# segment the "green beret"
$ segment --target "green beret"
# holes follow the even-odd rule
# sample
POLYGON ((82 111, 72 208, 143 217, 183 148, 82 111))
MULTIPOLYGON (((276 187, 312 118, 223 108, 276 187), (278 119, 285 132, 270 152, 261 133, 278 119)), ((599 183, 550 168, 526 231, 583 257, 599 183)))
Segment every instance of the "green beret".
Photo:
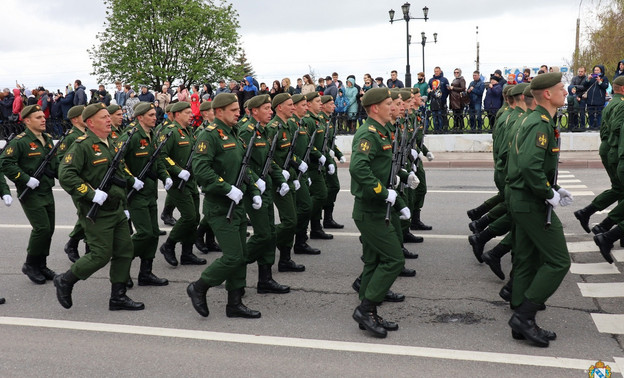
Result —
POLYGON ((509 95, 511 96, 515 96, 523 94, 525 88, 529 86, 529 83, 521 83, 516 85, 509 91, 509 95))
POLYGON ((208 111, 212 109, 212 102, 210 101, 205 101, 201 103, 200 107, 200 111, 208 111))
POLYGON ((304 95, 300 94, 296 94, 292 96, 293 104, 296 104, 305 99, 306 99, 304 95))
POLYGON ((523 92, 523 95, 526 97, 533 97, 533 94, 531 92, 530 84, 526 86, 523 92))
POLYGON ((420 89, 418 88, 411 88, 411 93, 415 95, 418 94, 420 94, 420 89))
POLYGON ((67 118, 71 120, 73 118, 80 116, 85 108, 85 106, 83 105, 78 105, 71 108, 70 108, 67 114, 67 118))
POLYGON ((325 104, 331 101, 334 101, 333 97, 330 95, 323 95, 322 97, 321 95, 321 100, 322 104, 325 104))
POLYGON ((238 102, 238 98, 237 98, 236 94, 228 93, 220 93, 214 98, 212 106, 213 109, 223 108, 233 103, 238 102))
POLYGON ((107 109, 109 113, 111 115, 118 111, 122 109, 119 105, 109 105, 107 109))
POLYGON ((134 108, 134 116, 136 117, 142 115, 155 108, 154 104, 149 102, 139 102, 134 108))
POLYGON ((165 109, 166 114, 167 113, 171 112, 171 110, 174 104, 171 104, 171 103, 167 105, 165 109))
POLYGON ((411 99, 411 92, 408 88, 407 90, 403 90, 399 91, 401 97, 403 101, 406 101, 411 99))
POLYGON ((191 107, 190 103, 185 101, 181 101, 174 104, 171 109, 171 112, 174 113, 180 112, 186 109, 191 107))
POLYGON ((617 78, 613 80, 612 84, 622 86, 624 86, 624 76, 618 76, 617 78))
POLYGON ((107 110, 106 104, 102 103, 94 103, 96 104, 92 104, 85 107, 82 113, 82 117, 83 121, 85 121, 94 115, 101 110, 107 110))
POLYGON ((273 99, 272 103, 272 107, 275 108, 279 105, 288 100, 292 98, 290 94, 288 93, 279 93, 281 94, 277 94, 273 99))
POLYGON ((364 107, 380 103, 386 99, 391 97, 391 93, 389 89, 385 88, 372 88, 367 91, 362 98, 361 102, 364 107))
POLYGON ((535 76, 532 80, 530 86, 531 90, 538 90, 550 88, 561 82, 562 76, 562 72, 553 72, 551 73, 546 73, 535 76))
POLYGON ((400 96, 400 92, 397 90, 390 90, 390 95, 393 101, 394 100, 398 99, 402 96, 400 96))
POLYGON ((514 86, 513 84, 509 84, 504 87, 502 92, 503 96, 509 96, 509 92, 514 86))
POLYGON ((248 106, 250 99, 249 99, 245 101, 243 105, 243 109, 248 109, 248 106))
POLYGON ((247 108, 250 109, 258 108, 263 105, 267 103, 271 103, 270 95, 266 94, 262 94, 264 95, 258 95, 251 98, 248 102, 247 108))
POLYGON ((29 105, 31 106, 27 106, 22 110, 21 114, 21 118, 24 119, 26 118, 33 113, 37 112, 38 111, 42 111, 40 105, 29 105))
POLYGON ((315 91, 311 92, 310 92, 305 95, 306 100, 309 101, 313 100, 314 98, 319 97, 319 93, 315 91))

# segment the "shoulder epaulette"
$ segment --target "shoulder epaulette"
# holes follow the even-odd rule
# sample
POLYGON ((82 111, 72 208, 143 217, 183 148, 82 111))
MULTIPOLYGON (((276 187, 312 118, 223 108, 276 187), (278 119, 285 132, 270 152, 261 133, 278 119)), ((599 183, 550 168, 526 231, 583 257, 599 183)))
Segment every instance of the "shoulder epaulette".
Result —
POLYGON ((279 122, 277 121, 273 121, 270 125, 271 127, 275 127, 279 126, 279 122))
POLYGON ((25 132, 23 132, 19 134, 16 136, 16 139, 20 139, 26 135, 25 132))
POLYGON ((47 137, 52 138, 52 135, 48 133, 44 133, 47 137))
POLYGON ((295 121, 294 117, 290 117, 287 121, 290 121, 295 122, 295 121))
POLYGON ((249 119, 247 117, 243 117, 240 122, 241 122, 241 124, 247 121, 249 119))
POLYGON ((547 116, 542 114, 541 117, 542 120, 546 122, 549 122, 550 121, 548 117, 547 116))
POLYGON ((250 124, 247 125, 248 130, 254 130, 254 125, 250 124))
POLYGON ((73 128, 72 130, 70 130, 68 134, 70 134, 74 132, 73 128))
POLYGON ((167 125, 168 128, 175 128, 175 124, 172 123, 172 124, 167 125))
POLYGON ((310 116, 310 114, 306 114, 302 117, 305 118, 309 118, 310 116))
POLYGON ((205 129, 205 131, 211 131, 215 129, 216 127, 217 126, 210 124, 212 125, 208 125, 205 129))
POLYGON ((86 133, 85 135, 83 135, 79 137, 74 141, 78 143, 79 143, 86 139, 87 137, 86 133))
POLYGON ((377 131, 375 127, 373 126, 369 126, 368 129, 368 131, 376 133, 375 132, 377 131))

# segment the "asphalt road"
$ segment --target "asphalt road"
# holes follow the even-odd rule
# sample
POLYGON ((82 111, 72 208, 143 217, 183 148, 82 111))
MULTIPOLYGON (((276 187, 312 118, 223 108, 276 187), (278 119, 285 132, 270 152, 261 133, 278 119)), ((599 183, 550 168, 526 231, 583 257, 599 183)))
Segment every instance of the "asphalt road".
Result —
MULTIPOLYGON (((334 218, 346 226, 330 241, 309 241, 323 252, 318 256, 293 255, 294 260, 307 266, 304 273, 273 273, 277 281, 291 286, 291 293, 283 295, 256 294, 257 267, 249 266, 246 305, 263 313, 260 320, 230 319, 225 316, 226 290, 221 286, 208 291, 209 317, 204 319, 194 311, 184 290, 190 281, 197 279, 204 267, 192 266, 169 267, 158 253, 153 272, 170 280, 168 287, 136 287, 127 292, 131 298, 145 302, 147 310, 136 312, 109 312, 107 306, 110 290, 107 267, 74 287, 74 306, 66 311, 56 301, 54 285, 35 286, 21 272, 30 227, 17 201, 9 208, 1 207, 0 236, 0 293, 8 302, 0 307, 0 377, 69 376, 120 376, 301 377, 402 376, 461 377, 488 376, 522 377, 544 375, 562 377, 588 376, 586 370, 599 359, 608 362, 615 373, 624 368, 624 336, 598 330, 591 313, 624 314, 623 297, 592 298, 583 296, 578 283, 623 283, 622 262, 615 263, 616 273, 603 275, 569 273, 557 293, 549 300, 547 309, 537 315, 541 327, 555 331, 559 337, 543 350, 512 339, 507 323, 512 311, 497 295, 503 282, 475 260, 467 240, 468 232, 466 210, 476 206, 495 192, 491 170, 465 169, 430 169, 427 173, 429 191, 421 217, 434 230, 418 233, 426 238, 424 243, 406 245, 421 256, 416 260, 408 260, 407 266, 418 270, 416 278, 399 278, 392 289, 408 296, 404 303, 384 303, 378 311, 384 318, 399 322, 400 329, 381 340, 369 337, 350 317, 359 300, 350 285, 362 269, 357 230, 350 216, 353 204, 347 169, 339 169, 343 190, 339 195, 334 218)), ((605 173, 599 170, 571 170, 566 173, 587 187, 570 190, 579 193, 573 206, 557 209, 570 244, 592 240, 584 233, 571 212, 587 204, 609 184, 605 173)), ((71 267, 62 249, 77 216, 68 195, 57 186, 55 192, 57 224, 48 265, 59 273, 71 267)), ((594 252, 572 253, 572 261, 579 264, 604 262, 595 248, 594 252)), ((207 254, 209 263, 220 256, 220 252, 207 254)), ((508 272, 511 264, 506 256, 503 269, 508 272)), ((605 215, 595 215, 591 221, 599 222, 605 215)), ((137 262, 131 270, 136 282, 137 262)), ((163 191, 158 202, 164 203, 163 191)))

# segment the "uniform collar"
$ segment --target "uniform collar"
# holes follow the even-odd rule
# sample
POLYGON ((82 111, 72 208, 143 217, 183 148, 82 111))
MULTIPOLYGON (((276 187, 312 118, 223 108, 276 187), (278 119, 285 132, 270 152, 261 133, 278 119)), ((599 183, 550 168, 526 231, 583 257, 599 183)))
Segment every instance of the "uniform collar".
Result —
POLYGON ((553 120, 550 114, 545 108, 540 105, 537 105, 536 109, 533 111, 539 113, 542 115, 542 119, 544 115, 545 116, 547 117, 550 123, 553 123, 553 120))

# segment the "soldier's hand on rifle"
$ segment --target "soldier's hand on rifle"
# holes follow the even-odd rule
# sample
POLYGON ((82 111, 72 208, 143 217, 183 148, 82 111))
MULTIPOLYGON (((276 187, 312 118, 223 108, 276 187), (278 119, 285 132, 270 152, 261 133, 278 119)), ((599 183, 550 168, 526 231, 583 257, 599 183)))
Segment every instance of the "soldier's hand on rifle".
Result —
POLYGON ((165 180, 164 187, 167 192, 170 188, 171 188, 173 184, 173 180, 171 178, 167 177, 165 180))
POLYGON ((328 170, 328 174, 331 175, 335 174, 335 166, 334 164, 330 164, 327 169, 328 170))
POLYGON ((232 186, 230 192, 229 192, 225 195, 232 200, 235 204, 237 204, 241 201, 243 197, 243 193, 241 190, 234 186, 232 186))
POLYGON ((300 189, 301 185, 299 181, 300 180, 294 180, 293 182, 295 189, 295 191, 298 191, 300 189))
POLYGON ((405 207, 400 210, 400 214, 399 219, 404 220, 409 220, 411 217, 411 213, 408 207, 405 207))
POLYGON ((560 206, 567 206, 573 203, 573 198, 570 192, 563 188, 560 188, 557 192, 560 196, 561 198, 559 202, 560 206))
POLYGON ((252 205, 253 209, 257 210, 261 208, 262 205, 262 201, 261 196, 257 195, 252 197, 252 205))
POLYGON ((7 194, 2 196, 2 200, 4 201, 5 206, 10 207, 12 203, 12 196, 7 194))
POLYGON ((321 155, 321 156, 318 161, 319 161, 319 165, 324 166, 327 159, 326 158, 324 155, 321 155))
POLYGON ((27 183, 26 182, 26 186, 30 188, 30 189, 34 189, 38 187, 40 183, 41 182, 37 179, 33 177, 30 177, 27 183))
POLYGON ((282 183, 280 187, 279 192, 280 196, 284 196, 289 192, 290 188, 287 183, 282 183))
POLYGON ((553 209, 557 207, 558 206, 561 199, 561 197, 559 193, 557 191, 553 190, 552 189, 553 195, 553 197, 549 199, 548 199, 545 201, 553 207, 553 209))
POLYGON ((312 181, 311 178, 308 177, 307 182, 308 180, 308 185, 311 186, 312 185, 312 181))
POLYGON ((178 175, 178 179, 179 178, 185 181, 188 181, 190 177, 190 172, 186 170, 183 169, 178 175))
POLYGON ((346 161, 346 159, 343 155, 339 160, 340 163, 345 163, 346 161))
POLYGON ((290 177, 290 173, 286 170, 282 170, 282 174, 285 180, 288 181, 290 177))
POLYGON ((419 151, 418 156, 421 160, 424 160, 425 157, 423 153, 421 151, 420 153, 419 151))
POLYGON ((130 218, 130 215, 129 210, 124 210, 124 213, 126 217, 129 221, 130 218))
POLYGON ((331 158, 334 158, 335 156, 335 152, 333 150, 329 150, 329 154, 331 158))
POLYGON ((434 155, 430 152, 428 152, 426 156, 429 161, 430 161, 434 160, 434 155))
POLYGON ((144 182, 135 177, 134 180, 134 182, 132 186, 136 191, 138 191, 142 190, 144 186, 144 182))
POLYGON ((308 169, 308 164, 303 161, 301 161, 299 165, 298 170, 303 173, 305 173, 308 169))
POLYGON ((260 178, 255 182, 256 185, 259 189, 261 194, 263 194, 266 189, 266 182, 260 178))
POLYGON ((96 189, 95 192, 94 196, 92 200, 93 203, 97 203, 98 205, 102 206, 103 204, 106 200, 108 196, 108 194, 102 190, 96 189))
POLYGON ((407 181, 408 186, 412 189, 416 189, 417 187, 420 183, 420 181, 414 172, 410 172, 408 176, 407 181))
POLYGON ((397 195, 396 191, 392 189, 388 189, 388 195, 386 199, 384 200, 389 203, 392 207, 396 201, 397 195))
POLYGON ((418 153, 415 149, 411 149, 410 153, 411 153, 412 160, 416 161, 418 157, 418 153))

